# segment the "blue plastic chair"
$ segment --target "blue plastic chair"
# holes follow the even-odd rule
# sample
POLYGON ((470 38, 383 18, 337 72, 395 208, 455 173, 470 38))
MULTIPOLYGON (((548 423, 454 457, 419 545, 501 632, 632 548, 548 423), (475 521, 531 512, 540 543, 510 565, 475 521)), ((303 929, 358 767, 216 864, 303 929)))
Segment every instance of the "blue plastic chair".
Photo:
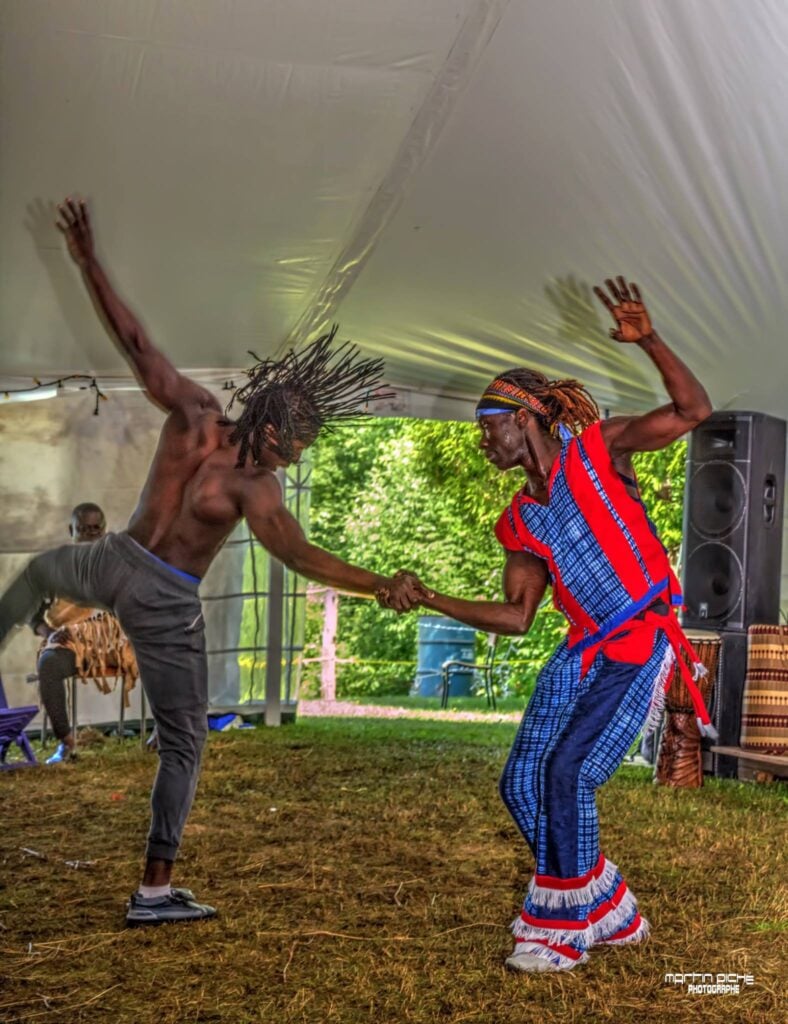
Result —
POLYGON ((0 769, 8 769, 37 764, 37 760, 24 730, 38 712, 38 706, 28 706, 13 708, 9 708, 1 676, 0 677, 0 769), (10 762, 6 760, 9 749, 14 743, 20 748, 24 759, 10 762))

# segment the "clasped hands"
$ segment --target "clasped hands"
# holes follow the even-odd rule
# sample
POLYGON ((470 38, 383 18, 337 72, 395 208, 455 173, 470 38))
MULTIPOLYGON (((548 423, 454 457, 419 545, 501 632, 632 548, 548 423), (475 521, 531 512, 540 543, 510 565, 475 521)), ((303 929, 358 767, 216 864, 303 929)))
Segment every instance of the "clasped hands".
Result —
POLYGON ((379 604, 400 614, 411 610, 422 605, 435 596, 435 592, 427 588, 414 573, 400 569, 382 586, 376 589, 374 593, 379 604))

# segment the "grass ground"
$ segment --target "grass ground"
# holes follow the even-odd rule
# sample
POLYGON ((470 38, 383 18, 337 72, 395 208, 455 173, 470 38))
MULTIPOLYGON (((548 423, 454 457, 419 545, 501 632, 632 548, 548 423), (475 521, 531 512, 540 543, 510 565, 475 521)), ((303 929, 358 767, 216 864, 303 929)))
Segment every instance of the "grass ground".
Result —
POLYGON ((655 789, 646 770, 626 767, 599 793, 604 848, 624 871, 655 931, 646 947, 602 950, 576 971, 556 976, 508 975, 501 963, 512 946, 507 926, 518 908, 532 863, 496 792, 496 781, 515 728, 511 724, 317 719, 280 729, 212 734, 176 877, 221 908, 220 919, 200 925, 129 931, 122 929, 123 901, 137 879, 154 759, 132 743, 109 742, 62 769, 23 769, 1 777, 4 891, 0 896, 0 1020, 7 1022, 206 1024, 365 1022, 528 1024, 676 1022, 775 1022, 784 1020, 788 928, 785 842, 786 788, 711 781, 700 791, 655 789), (755 981, 738 995, 696 996, 664 980, 665 972, 748 973, 755 981), (64 861, 89 862, 75 869, 64 861))

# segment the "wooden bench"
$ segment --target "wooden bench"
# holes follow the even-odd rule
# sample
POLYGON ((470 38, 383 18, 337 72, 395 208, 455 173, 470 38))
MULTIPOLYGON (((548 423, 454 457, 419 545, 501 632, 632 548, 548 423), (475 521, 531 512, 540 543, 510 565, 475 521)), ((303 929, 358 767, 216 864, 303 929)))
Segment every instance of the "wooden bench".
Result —
POLYGON ((788 755, 778 755, 761 753, 747 748, 727 746, 711 746, 711 751, 717 754, 737 758, 739 762, 739 779, 768 782, 777 778, 783 778, 788 777, 788 755))

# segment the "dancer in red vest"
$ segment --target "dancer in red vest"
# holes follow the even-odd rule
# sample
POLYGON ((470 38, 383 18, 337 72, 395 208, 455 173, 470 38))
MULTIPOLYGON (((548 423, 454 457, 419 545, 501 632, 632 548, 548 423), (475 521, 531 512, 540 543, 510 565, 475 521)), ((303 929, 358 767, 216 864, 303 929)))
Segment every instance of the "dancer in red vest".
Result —
MULTIPOLYGON (((569 621, 568 635, 541 672, 499 785, 502 797, 534 854, 536 866, 521 913, 514 923, 515 948, 506 965, 521 971, 567 970, 585 961, 592 945, 640 942, 650 930, 617 867, 600 851, 595 792, 614 772, 645 725, 658 719, 676 655, 683 649, 700 669, 675 615, 682 598, 666 553, 640 499, 631 462, 632 452, 661 449, 696 427, 712 410, 701 383, 654 331, 637 287, 620 278, 606 282, 610 294, 594 289, 615 320, 614 340, 640 346, 660 371, 671 402, 642 416, 622 416, 600 421, 596 403, 577 381, 551 381, 536 371, 514 368, 489 384, 476 408, 483 452, 500 471, 522 466, 527 481, 497 522, 496 534, 506 552, 503 603, 465 601, 423 589, 423 605, 483 630, 503 634, 525 634, 550 583, 554 602, 569 621)), ((714 733, 692 674, 680 658, 702 732, 714 733)))

